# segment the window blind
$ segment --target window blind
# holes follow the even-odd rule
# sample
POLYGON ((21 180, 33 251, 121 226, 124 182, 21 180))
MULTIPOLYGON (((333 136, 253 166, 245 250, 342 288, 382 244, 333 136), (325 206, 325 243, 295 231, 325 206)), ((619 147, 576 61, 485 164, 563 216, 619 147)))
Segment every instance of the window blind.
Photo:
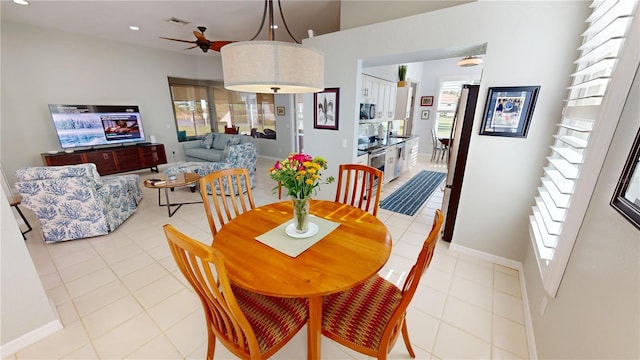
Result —
POLYGON ((607 95, 607 90, 619 59, 619 55, 630 27, 637 1, 633 0, 598 0, 591 3, 592 13, 587 19, 587 29, 583 34, 583 43, 578 49, 581 55, 575 62, 577 70, 571 75, 572 81, 567 90, 567 95, 547 164, 543 170, 543 175, 529 220, 531 237, 545 289, 551 296, 555 296, 581 221, 566 222, 569 212, 582 212, 583 218, 587 203, 577 204, 574 200, 576 186, 580 181, 583 170, 590 160, 590 151, 594 151, 592 143, 593 134, 598 130, 598 121, 606 121, 600 118, 603 101, 607 95), (557 251, 561 244, 570 250, 561 253, 557 251))

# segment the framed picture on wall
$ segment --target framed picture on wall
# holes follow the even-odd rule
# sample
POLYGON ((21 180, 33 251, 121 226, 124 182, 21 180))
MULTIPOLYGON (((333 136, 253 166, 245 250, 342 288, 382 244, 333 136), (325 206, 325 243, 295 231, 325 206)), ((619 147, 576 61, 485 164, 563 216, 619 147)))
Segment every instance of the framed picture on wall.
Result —
POLYGON ((540 86, 522 86, 520 87, 493 87, 489 88, 481 127, 480 131, 480 135, 485 135, 526 138, 532 115, 540 88, 540 86))
POLYGON ((281 116, 285 116, 285 107, 283 106, 277 106, 276 109, 276 115, 281 116))
POLYGON ((314 94, 314 128, 321 129, 338 130, 339 120, 339 88, 325 88, 325 90, 314 94))
POLYGON ((421 119, 423 120, 427 120, 429 119, 430 111, 428 110, 422 110, 421 113, 421 119))
POLYGON ((640 163, 640 128, 637 133, 619 179, 612 198, 610 204, 615 209, 621 214, 637 228, 640 229, 640 163))
POLYGON ((434 96, 422 96, 421 99, 421 103, 420 101, 421 106, 433 106, 434 96))

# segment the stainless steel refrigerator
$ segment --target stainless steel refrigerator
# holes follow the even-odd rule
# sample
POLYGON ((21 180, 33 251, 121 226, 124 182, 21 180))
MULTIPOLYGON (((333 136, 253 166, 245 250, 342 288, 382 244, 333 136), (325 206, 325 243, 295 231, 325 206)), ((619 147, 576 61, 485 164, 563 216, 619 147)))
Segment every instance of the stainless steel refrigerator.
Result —
POLYGON ((479 85, 463 85, 462 91, 458 103, 453 122, 449 142, 447 166, 448 171, 445 184, 443 203, 442 208, 444 213, 445 219, 443 234, 443 240, 450 242, 454 231, 464 176, 470 140, 472 134, 473 124, 478 96, 479 85))

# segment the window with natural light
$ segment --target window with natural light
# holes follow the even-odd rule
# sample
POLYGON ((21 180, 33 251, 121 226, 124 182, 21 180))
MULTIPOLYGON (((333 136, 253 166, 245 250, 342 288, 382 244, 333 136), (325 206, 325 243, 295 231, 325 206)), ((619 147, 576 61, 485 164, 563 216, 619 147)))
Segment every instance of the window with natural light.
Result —
POLYGON ((169 82, 177 132, 179 141, 185 141, 200 138, 209 132, 217 132, 224 133, 230 131, 253 136, 257 138, 276 139, 274 96, 270 94, 262 94, 235 92, 224 89, 223 82, 169 78, 169 82))

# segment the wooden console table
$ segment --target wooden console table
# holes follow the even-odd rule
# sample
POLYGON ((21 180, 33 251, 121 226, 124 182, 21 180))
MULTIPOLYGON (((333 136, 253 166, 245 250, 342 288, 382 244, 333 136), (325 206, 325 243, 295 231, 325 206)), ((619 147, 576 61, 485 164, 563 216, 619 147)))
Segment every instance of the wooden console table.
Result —
POLYGON ((78 150, 68 153, 62 151, 55 154, 45 153, 41 154, 43 162, 46 166, 55 166, 70 165, 86 163, 95 163, 99 174, 106 175, 148 168, 155 172, 159 172, 156 166, 167 163, 166 153, 163 144, 140 144, 138 145, 131 145, 88 150, 78 150))

